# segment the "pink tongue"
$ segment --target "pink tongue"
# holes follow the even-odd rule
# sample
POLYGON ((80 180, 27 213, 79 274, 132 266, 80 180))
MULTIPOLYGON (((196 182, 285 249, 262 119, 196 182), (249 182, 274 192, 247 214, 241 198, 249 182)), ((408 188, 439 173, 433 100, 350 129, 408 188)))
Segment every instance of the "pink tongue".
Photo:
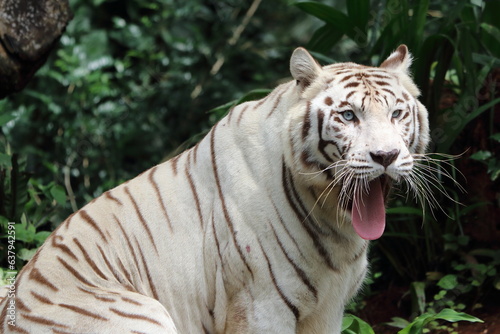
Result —
POLYGON ((355 230, 360 237, 367 240, 374 240, 381 237, 385 228, 385 211, 384 198, 379 178, 369 183, 369 191, 366 193, 364 192, 358 196, 355 196, 353 200, 352 213, 352 223, 355 230))

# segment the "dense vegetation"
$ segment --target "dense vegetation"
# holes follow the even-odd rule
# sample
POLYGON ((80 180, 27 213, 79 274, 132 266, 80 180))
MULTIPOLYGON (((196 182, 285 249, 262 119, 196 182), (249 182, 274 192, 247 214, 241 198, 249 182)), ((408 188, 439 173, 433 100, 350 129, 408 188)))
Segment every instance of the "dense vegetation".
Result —
MULTIPOLYGON (((52 230, 68 215, 96 196, 195 142, 237 101, 259 97, 288 75, 288 59, 294 47, 305 44, 322 63, 349 60, 375 66, 401 43, 407 44, 415 58, 412 71, 431 116, 433 152, 460 156, 456 160, 439 154, 430 166, 447 194, 435 189, 433 193, 441 207, 433 209, 404 196, 396 196, 388 211, 388 231, 371 249, 372 272, 363 295, 351 305, 350 311, 371 321, 367 301, 394 286, 403 287, 409 294, 400 298, 402 311, 392 324, 405 329, 407 333, 416 333, 426 325, 444 331, 454 331, 453 325, 438 325, 434 319, 470 318, 456 312, 481 310, 500 295, 500 260, 498 215, 499 211, 500 147, 499 109, 500 95, 500 21, 494 18, 500 11, 500 2, 475 0, 433 1, 387 0, 382 2, 363 0, 294 3, 233 0, 216 1, 130 0, 71 0, 75 16, 52 56, 23 92, 0 101, 0 233, 6 241, 9 221, 16 223, 17 269, 21 268, 52 230), (457 180, 468 192, 461 192, 453 180, 457 180)), ((354 317, 346 317, 346 331, 368 333, 367 325, 354 317)), ((6 246, 0 246, 0 266, 6 268, 6 246)))

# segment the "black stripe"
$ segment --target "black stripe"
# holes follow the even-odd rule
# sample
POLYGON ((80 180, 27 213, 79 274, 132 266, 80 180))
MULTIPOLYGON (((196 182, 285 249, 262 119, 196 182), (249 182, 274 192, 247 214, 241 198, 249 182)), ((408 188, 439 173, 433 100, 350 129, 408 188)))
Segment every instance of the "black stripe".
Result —
POLYGON ((387 88, 382 88, 382 91, 384 91, 388 93, 394 97, 396 97, 395 93, 391 90, 387 88))
POLYGON ((129 236, 125 231, 121 223, 118 219, 115 214, 113 214, 114 222, 117 224, 121 231, 125 240, 127 243, 128 248, 133 257, 135 265, 136 265, 137 272, 141 272, 139 270, 139 263, 134 249, 130 240, 129 236))
POLYGON ((200 224, 200 226, 203 231, 203 220, 199 198, 196 188, 190 173, 188 169, 188 167, 186 164, 185 173, 187 177, 190 188, 194 198, 197 211, 200 224))
POLYGON ((317 301, 317 289, 312 284, 304 271, 291 259, 280 240, 272 223, 268 223, 270 225, 276 240, 280 248, 287 259, 294 269, 297 275, 308 288, 314 296, 317 301))
POLYGON ((132 313, 128 313, 124 312, 110 306, 109 310, 118 315, 125 318, 131 319, 142 320, 156 325, 162 327, 162 324, 158 321, 154 319, 140 314, 132 313))
MULTIPOLYGON (((38 324, 39 325, 55 327, 69 328, 69 326, 59 323, 53 321, 49 319, 43 317, 35 316, 27 314, 22 314, 22 317, 27 320, 38 324)), ((11 330, 14 328, 10 328, 11 330)))
POLYGON ((99 233, 101 237, 107 245, 108 242, 104 234, 97 224, 95 220, 91 217, 89 215, 86 211, 87 210, 80 210, 80 215, 83 220, 90 225, 99 233))
POLYGON ((105 280, 107 280, 108 279, 106 275, 98 268, 96 264, 89 255, 85 249, 81 244, 77 238, 73 238, 73 242, 75 243, 82 253, 86 262, 87 262, 95 273, 99 276, 105 280))
POLYGON ((216 230, 215 225, 215 223, 213 215, 211 220, 212 222, 212 226, 214 237, 216 244, 218 255, 221 262, 222 265, 224 263, 222 257, 220 249, 220 246, 216 230))
MULTIPOLYGON (((121 277, 118 277, 116 267, 112 265, 111 264, 107 258, 104 252, 100 246, 101 245, 96 245, 108 269, 113 275, 117 282, 119 282, 122 284, 126 283, 125 282, 121 277)), ((130 280, 129 283, 130 285, 130 280)))
POLYGON ((136 201, 130 192, 127 185, 125 189, 125 190, 125 191, 131 201, 133 205, 137 215, 149 238, 149 239, 153 246, 155 250, 157 255, 159 254, 158 250, 154 241, 154 239, 151 231, 140 210, 136 201))
POLYGON ((327 145, 332 143, 332 142, 324 140, 322 136, 322 132, 324 120, 324 113, 322 110, 318 110, 317 115, 318 115, 317 119, 318 125, 318 130, 317 128, 319 138, 318 145, 318 149, 325 159, 326 160, 330 162, 334 162, 334 160, 327 154, 325 149, 327 145))
POLYGON ((150 271, 139 243, 136 238, 134 238, 136 243, 138 247, 137 248, 140 254, 140 257, 142 261, 150 287, 153 297, 158 300, 159 299, 156 288, 155 284, 153 283, 150 271))
POLYGON ((273 106, 270 111, 266 117, 267 118, 269 118, 274 111, 275 111, 281 100, 283 95, 286 91, 288 89, 284 88, 286 89, 279 93, 273 106))
POLYGON ((273 206, 276 213, 278 215, 279 221, 287 234, 290 238, 299 252, 303 259, 307 259, 306 258, 303 253, 296 240, 291 234, 286 225, 274 202, 273 201, 273 206))
POLYGON ((220 182, 216 161, 215 152, 215 131, 218 125, 215 125, 211 131, 210 141, 211 157, 213 170, 217 188, 225 220, 230 230, 232 237, 234 243, 241 259, 250 273, 253 280, 253 273, 244 255, 240 245, 236 237, 236 232, 235 234, 233 223, 229 215, 226 205, 220 182))
POLYGON ((36 299, 41 302, 45 304, 52 305, 54 305, 54 303, 49 299, 44 296, 41 295, 33 291, 30 291, 31 295, 36 299))
POLYGON ((119 205, 122 206, 123 204, 118 198, 114 197, 111 193, 111 191, 108 191, 104 193, 104 196, 108 199, 113 201, 119 205))
POLYGON ((307 215, 307 211, 301 201, 294 186, 292 177, 289 174, 283 158, 282 176, 284 191, 289 204, 292 208, 300 222, 301 222, 306 231, 311 238, 315 247, 319 254, 324 260, 328 267, 334 271, 339 271, 339 269, 334 266, 324 246, 319 239, 312 229, 310 225, 310 220, 307 215), (294 202, 294 198, 294 197, 301 209, 299 209, 294 202))
POLYGON ((198 149, 200 145, 200 143, 198 143, 192 148, 193 152, 193 163, 196 164, 197 162, 197 155, 198 149))
POLYGON ((237 106, 235 106, 231 107, 231 108, 227 114, 227 122, 230 123, 231 121, 232 116, 234 113, 235 107, 237 106))
POLYGON ((172 167, 173 173, 174 171, 174 176, 178 175, 177 174, 177 166, 178 160, 180 157, 180 155, 177 155, 177 156, 173 158, 170 160, 172 167))
POLYGON ((155 174, 157 170, 157 166, 151 169, 151 170, 148 178, 150 182, 155 190, 156 197, 162 208, 162 211, 165 217, 169 227, 171 233, 172 231, 173 233, 173 227, 169 216, 165 205, 162 199, 158 185, 154 179, 154 174, 155 174))
POLYGON ((202 324, 203 333, 205 334, 210 334, 210 333, 203 323, 202 324))
POLYGON ((103 317, 98 314, 90 312, 82 308, 76 306, 65 304, 60 304, 58 305, 72 311, 86 316, 92 318, 100 320, 108 321, 109 319, 103 317))
POLYGON ((66 254, 72 258, 76 261, 78 261, 78 260, 77 256, 73 253, 69 247, 63 243, 62 242, 64 238, 62 236, 58 235, 54 235, 52 238, 52 241, 51 246, 55 247, 53 248, 58 248, 61 250, 66 254))
POLYGON ((123 296, 121 296, 121 298, 123 301, 134 305, 143 306, 143 304, 137 301, 127 297, 123 296))
POLYGON ((309 100, 307 104, 306 114, 304 115, 304 119, 302 129, 302 140, 305 141, 309 133, 309 132, 311 125, 310 114, 311 116, 311 103, 309 100))
POLYGON ((68 263, 58 256, 57 255, 57 260, 77 279, 86 285, 96 288, 97 288, 97 286, 89 281, 80 274, 75 268, 68 264, 68 263))
POLYGON ((411 133, 410 148, 414 146, 416 140, 417 132, 418 131, 420 126, 419 122, 420 120, 418 116, 416 114, 416 109, 418 109, 414 106, 411 110, 412 114, 412 118, 410 122, 410 127, 413 121, 413 130, 411 133))
POLYGON ((249 104, 247 104, 241 108, 243 109, 241 110, 237 120, 237 125, 239 125, 242 119, 243 115, 248 108, 249 106, 249 104))
POLYGON ((54 291, 59 291, 59 289, 41 274, 41 273, 37 268, 33 268, 30 272, 28 278, 31 280, 33 280, 49 288, 54 291))
POLYGON ((281 289, 277 283, 276 278, 273 271, 268 257, 262 246, 262 245, 259 240, 259 245, 264 256, 266 260, 269 272, 273 283, 278 293, 282 299, 294 315, 297 321, 300 317, 300 313, 297 307, 286 297, 281 289))

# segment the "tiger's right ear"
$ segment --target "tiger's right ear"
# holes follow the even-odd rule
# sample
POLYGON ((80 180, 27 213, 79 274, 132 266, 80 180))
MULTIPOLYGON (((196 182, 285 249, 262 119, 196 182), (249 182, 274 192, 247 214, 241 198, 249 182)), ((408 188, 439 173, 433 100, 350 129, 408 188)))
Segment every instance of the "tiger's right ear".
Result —
POLYGON ((293 77, 296 81, 299 86, 303 89, 309 86, 316 78, 319 74, 322 68, 314 58, 310 54, 306 49, 299 47, 293 53, 291 57, 290 64, 290 70, 293 77))

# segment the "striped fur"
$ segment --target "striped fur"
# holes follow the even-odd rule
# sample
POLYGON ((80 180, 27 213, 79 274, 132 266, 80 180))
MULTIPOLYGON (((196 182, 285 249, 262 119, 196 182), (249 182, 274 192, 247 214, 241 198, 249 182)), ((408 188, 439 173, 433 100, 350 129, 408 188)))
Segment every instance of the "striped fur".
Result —
POLYGON ((16 327, 7 324, 7 298, 0 305, 0 333, 339 333, 344 306, 360 287, 367 270, 368 241, 358 237, 349 221, 349 209, 342 200, 343 183, 339 160, 356 178, 369 180, 383 175, 397 181, 412 171, 412 155, 424 152, 428 139, 427 111, 416 99, 418 91, 406 73, 411 59, 405 46, 401 46, 378 68, 346 63, 320 67, 304 49, 297 49, 292 57, 291 70, 294 80, 278 87, 264 99, 245 103, 232 109, 199 144, 178 156, 105 193, 71 216, 58 227, 18 276, 16 286, 16 327), (385 170, 370 157, 370 152, 396 150, 401 152, 385 170), (348 120, 346 112, 353 112, 355 118, 348 120))

